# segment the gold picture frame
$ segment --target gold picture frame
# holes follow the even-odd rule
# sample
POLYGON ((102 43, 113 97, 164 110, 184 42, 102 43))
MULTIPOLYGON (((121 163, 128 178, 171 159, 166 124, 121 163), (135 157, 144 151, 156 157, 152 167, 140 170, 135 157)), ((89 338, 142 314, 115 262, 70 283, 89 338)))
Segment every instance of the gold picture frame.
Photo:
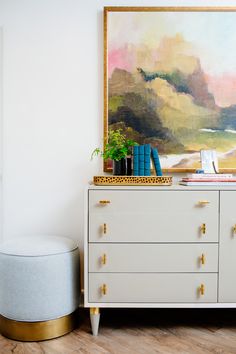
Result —
MULTIPOLYGON (((233 117, 234 109, 236 114, 236 95, 230 94, 229 88, 235 78, 235 92, 236 90, 236 67, 233 63, 234 57, 236 62, 236 53, 230 52, 231 60, 228 59, 229 72, 223 77, 225 66, 222 60, 228 53, 223 51, 229 47, 234 38, 232 33, 236 31, 236 7, 104 7, 104 147, 108 140, 108 134, 109 126, 116 126, 123 123, 116 112, 112 116, 112 125, 109 121, 109 112, 118 108, 119 100, 125 105, 129 100, 124 96, 128 93, 110 89, 118 86, 118 81, 112 80, 116 69, 118 73, 127 71, 128 79, 134 77, 135 86, 139 84, 141 88, 135 87, 134 102, 138 102, 139 96, 136 92, 141 91, 140 97, 144 97, 145 110, 149 104, 144 96, 149 94, 159 102, 154 102, 157 118, 160 122, 160 131, 156 128, 157 135, 150 136, 143 134, 141 130, 135 132, 135 123, 131 128, 138 137, 146 143, 152 142, 159 149, 160 157, 169 161, 163 168, 163 172, 180 173, 191 172, 200 167, 200 152, 198 160, 197 154, 202 148, 217 149, 220 157, 219 166, 219 172, 236 172, 236 121, 233 117), (147 57, 153 55, 158 57, 157 61, 151 65, 154 61, 136 60, 145 46, 147 57), (153 32, 157 41, 157 48, 152 47, 153 54, 147 44, 152 38, 153 32), (204 39, 201 31, 205 21, 212 30, 205 32, 204 39), (129 60, 135 57, 133 64, 126 65, 125 60, 129 60), (126 44, 130 51, 120 50, 121 46, 126 44), (217 63, 213 62, 211 66, 211 49, 217 63), (222 97, 217 90, 220 84, 222 88, 222 97), (139 74, 144 82, 135 81, 139 74), (157 23, 155 28, 148 25, 148 17, 152 25, 157 23), (146 41, 143 48, 141 40, 142 36, 146 41), (218 35, 222 24, 222 38, 218 35), (224 39, 228 37, 228 44, 220 41, 224 39), (225 36, 228 25, 229 37, 225 36), (139 72, 135 71, 140 63, 144 63, 138 68, 139 72), (127 38, 131 39, 129 43, 124 43, 127 38), (212 40, 217 37, 217 44, 212 40), (207 67, 214 68, 207 72, 207 67), (149 30, 151 38, 147 37, 149 30), (206 46, 209 39, 209 48, 206 46), (218 27, 213 27, 216 22, 218 27), (176 155, 176 160, 171 161, 176 155)), ((104 161, 104 171, 111 172, 112 168, 111 163, 104 161)), ((136 115, 128 105, 133 120, 136 115)))

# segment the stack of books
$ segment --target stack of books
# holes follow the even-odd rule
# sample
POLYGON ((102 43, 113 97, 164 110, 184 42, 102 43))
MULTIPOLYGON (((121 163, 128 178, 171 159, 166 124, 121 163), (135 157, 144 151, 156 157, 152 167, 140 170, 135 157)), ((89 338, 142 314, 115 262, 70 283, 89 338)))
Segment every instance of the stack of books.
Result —
POLYGON ((208 185, 216 186, 223 185, 236 185, 236 177, 235 177, 231 174, 218 174, 210 173, 202 174, 192 173, 194 174, 190 174, 183 178, 180 182, 181 185, 191 186, 208 185))
POLYGON ((133 175, 136 176, 150 176, 151 174, 151 157, 153 162, 157 177, 158 176, 162 176, 162 172, 159 157, 158 152, 156 148, 151 148, 151 144, 143 144, 145 145, 135 146, 133 148, 133 175))

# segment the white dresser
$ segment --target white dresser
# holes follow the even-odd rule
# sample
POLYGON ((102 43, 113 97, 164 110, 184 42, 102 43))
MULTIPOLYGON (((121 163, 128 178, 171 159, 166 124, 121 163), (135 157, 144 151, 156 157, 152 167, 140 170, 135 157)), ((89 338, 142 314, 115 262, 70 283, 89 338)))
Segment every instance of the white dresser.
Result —
POLYGON ((85 307, 90 307, 91 321, 93 333, 97 334, 99 322, 99 308, 108 307, 236 307, 236 282, 235 278, 236 270, 236 192, 230 187, 188 187, 182 186, 160 187, 102 187, 90 186, 86 192, 84 267, 85 274, 84 283, 85 307))

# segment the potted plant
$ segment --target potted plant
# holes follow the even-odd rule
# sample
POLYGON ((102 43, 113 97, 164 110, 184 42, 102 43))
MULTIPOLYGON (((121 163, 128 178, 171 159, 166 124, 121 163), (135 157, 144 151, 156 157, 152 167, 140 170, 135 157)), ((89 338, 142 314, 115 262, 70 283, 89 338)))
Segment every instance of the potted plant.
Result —
POLYGON ((103 158, 105 160, 111 159, 113 162, 113 175, 124 175, 128 174, 131 175, 131 159, 132 147, 135 145, 139 145, 135 141, 126 138, 126 136, 122 133, 121 129, 113 130, 110 129, 108 133, 108 142, 105 144, 103 152, 100 148, 96 148, 93 152, 91 158, 100 154, 103 158))

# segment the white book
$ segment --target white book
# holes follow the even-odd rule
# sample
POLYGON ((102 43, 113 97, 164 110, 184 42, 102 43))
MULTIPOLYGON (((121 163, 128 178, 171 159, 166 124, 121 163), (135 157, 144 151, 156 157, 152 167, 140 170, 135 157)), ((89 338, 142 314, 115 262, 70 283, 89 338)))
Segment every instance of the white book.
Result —
POLYGON ((184 182, 179 182, 180 185, 191 186, 221 186, 225 185, 226 186, 235 186, 236 184, 236 182, 223 182, 225 181, 217 182, 218 181, 214 182, 209 182, 205 181, 201 182, 186 182, 182 181, 184 182))
POLYGON ((233 174, 223 174, 205 173, 207 174, 203 173, 194 173, 192 174, 187 174, 187 178, 205 179, 210 179, 208 178, 215 179, 213 178, 220 179, 224 178, 226 179, 233 178, 233 174))

